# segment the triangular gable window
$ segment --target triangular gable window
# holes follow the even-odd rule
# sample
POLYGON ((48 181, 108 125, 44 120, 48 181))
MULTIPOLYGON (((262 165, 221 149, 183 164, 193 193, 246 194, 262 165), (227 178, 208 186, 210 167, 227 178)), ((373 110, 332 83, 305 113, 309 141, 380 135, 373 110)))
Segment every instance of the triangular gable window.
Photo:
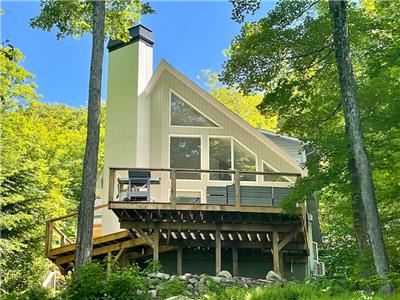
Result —
POLYGON ((171 126, 181 126, 204 127, 219 127, 215 123, 198 111, 193 107, 173 93, 171 93, 171 126))

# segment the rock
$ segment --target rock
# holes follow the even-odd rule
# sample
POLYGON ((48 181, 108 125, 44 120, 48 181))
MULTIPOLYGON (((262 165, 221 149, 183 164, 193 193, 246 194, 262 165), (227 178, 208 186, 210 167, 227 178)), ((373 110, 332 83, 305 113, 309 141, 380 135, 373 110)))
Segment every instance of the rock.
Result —
POLYGON ((150 279, 151 278, 155 278, 163 280, 168 280, 170 277, 170 275, 165 273, 157 272, 155 273, 153 273, 149 274, 150 279))
POLYGON ((190 273, 189 275, 185 274, 180 276, 179 275, 179 279, 185 281, 187 281, 190 277, 190 273))
POLYGON ((150 290, 149 292, 151 296, 152 299, 155 299, 157 296, 157 291, 155 290, 150 290))
POLYGON ((198 283, 198 280, 195 278, 189 278, 188 281, 190 284, 194 284, 198 283))
POLYGON ((179 295, 177 296, 173 296, 166 299, 164 300, 192 300, 192 299, 186 296, 179 295))
POLYGON ((168 281, 172 281, 173 280, 178 279, 178 276, 176 275, 171 275, 169 279, 168 280, 168 281))
POLYGON ((223 270, 218 273, 218 277, 222 277, 228 279, 232 279, 232 277, 231 273, 225 270, 223 270))
POLYGON ((268 281, 277 282, 281 282, 283 281, 280 275, 278 274, 273 271, 269 271, 266 276, 266 280, 268 281))
POLYGON ((222 277, 211 276, 208 278, 210 278, 215 282, 217 283, 221 283, 223 279, 222 277))

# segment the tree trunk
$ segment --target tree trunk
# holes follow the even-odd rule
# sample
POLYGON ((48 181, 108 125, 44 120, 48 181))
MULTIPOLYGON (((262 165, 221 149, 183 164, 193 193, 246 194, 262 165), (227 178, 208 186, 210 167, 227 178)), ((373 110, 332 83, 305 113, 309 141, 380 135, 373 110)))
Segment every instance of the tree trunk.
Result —
POLYGON ((355 163, 353 158, 349 158, 348 164, 348 168, 350 173, 351 179, 351 192, 352 208, 353 222, 355 230, 355 235, 357 242, 359 257, 360 267, 359 271, 359 275, 363 278, 367 278, 372 275, 370 267, 371 259, 371 243, 370 245, 368 234, 364 208, 360 194, 359 187, 359 182, 356 171, 355 167, 355 163))
POLYGON ((100 123, 101 97, 101 89, 102 69, 104 50, 104 32, 105 10, 105 2, 101 0, 93 1, 93 21, 92 46, 89 87, 88 106, 87 135, 83 169, 81 199, 80 198, 76 248, 76 266, 81 266, 91 259, 93 245, 92 244, 94 211, 96 182, 98 162, 99 139, 100 123))
MULTIPOLYGON (((365 212, 369 237, 370 237, 376 271, 379 277, 383 278, 387 278, 386 274, 389 270, 388 260, 376 204, 372 175, 365 147, 361 126, 360 115, 355 78, 353 72, 346 17, 346 1, 329 0, 329 5, 333 21, 333 35, 335 50, 336 61, 338 70, 340 87, 342 96, 342 101, 351 150, 359 183, 359 190, 365 212)), ((394 289, 392 284, 385 284, 381 289, 387 293, 392 293, 394 289)))

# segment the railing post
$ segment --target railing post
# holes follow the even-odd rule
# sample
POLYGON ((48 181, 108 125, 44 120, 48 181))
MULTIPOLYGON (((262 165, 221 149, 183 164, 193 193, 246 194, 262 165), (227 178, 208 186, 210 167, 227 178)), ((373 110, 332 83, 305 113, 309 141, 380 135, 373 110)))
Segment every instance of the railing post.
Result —
POLYGON ((45 253, 46 257, 49 257, 50 255, 50 251, 52 247, 52 243, 53 227, 53 222, 49 220, 47 221, 46 222, 46 232, 45 249, 45 253))
POLYGON ((108 202, 112 202, 114 199, 114 185, 115 173, 115 169, 111 168, 109 170, 109 185, 108 198, 108 202))
POLYGON ((237 170, 235 170, 234 178, 235 190, 235 205, 236 207, 240 207, 240 176, 240 172, 237 170))
POLYGON ((177 170, 173 169, 170 171, 171 185, 171 193, 170 200, 172 208, 175 209, 176 207, 176 171, 177 170))

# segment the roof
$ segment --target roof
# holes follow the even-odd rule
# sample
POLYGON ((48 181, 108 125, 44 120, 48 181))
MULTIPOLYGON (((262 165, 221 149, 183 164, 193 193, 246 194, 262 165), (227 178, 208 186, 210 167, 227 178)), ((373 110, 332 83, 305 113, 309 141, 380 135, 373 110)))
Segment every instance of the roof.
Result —
POLYGON ((239 116, 230 110, 207 92, 171 65, 166 60, 162 59, 153 74, 145 90, 146 97, 150 94, 156 85, 163 72, 168 72, 174 76, 211 105, 224 114, 230 117, 231 120, 240 126, 255 138, 280 156, 284 160, 290 164, 296 171, 306 176, 307 172, 299 166, 298 162, 282 149, 269 139, 266 139, 264 135, 245 121, 239 116))

